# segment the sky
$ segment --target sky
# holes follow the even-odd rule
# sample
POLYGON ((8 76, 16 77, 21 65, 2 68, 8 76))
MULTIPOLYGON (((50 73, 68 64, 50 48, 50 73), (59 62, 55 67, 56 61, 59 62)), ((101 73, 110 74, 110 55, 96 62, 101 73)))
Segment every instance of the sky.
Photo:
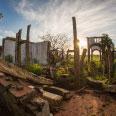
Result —
POLYGON ((68 35, 70 43, 73 42, 72 18, 74 16, 76 17, 77 23, 77 30, 78 38, 83 41, 81 41, 81 44, 85 45, 86 41, 86 37, 91 36, 99 36, 105 33, 109 34, 115 44, 116 44, 116 0, 0 0, 0 12, 2 12, 4 17, 0 21, 0 45, 2 42, 2 38, 9 36, 15 37, 15 33, 19 31, 18 30, 22 28, 23 29, 22 38, 25 39, 26 35, 26 29, 28 24, 32 24, 30 36, 31 36, 31 41, 37 42, 35 41, 41 41, 39 37, 40 36, 47 34, 45 33, 57 34, 62 33, 68 35))

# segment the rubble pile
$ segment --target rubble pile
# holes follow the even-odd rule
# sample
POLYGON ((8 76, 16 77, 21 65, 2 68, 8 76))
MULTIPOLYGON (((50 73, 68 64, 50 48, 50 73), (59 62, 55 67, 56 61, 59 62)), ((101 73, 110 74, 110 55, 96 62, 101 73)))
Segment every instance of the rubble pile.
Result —
POLYGON ((0 114, 7 116, 8 114, 12 116, 50 116, 50 112, 53 111, 54 108, 58 107, 67 96, 69 96, 70 92, 67 90, 53 86, 53 81, 49 79, 47 79, 43 77, 39 77, 29 72, 11 64, 7 64, 6 62, 2 61, 0 63, 0 95, 1 93, 0 102, 0 114), (8 112, 5 112, 6 111, 8 112))

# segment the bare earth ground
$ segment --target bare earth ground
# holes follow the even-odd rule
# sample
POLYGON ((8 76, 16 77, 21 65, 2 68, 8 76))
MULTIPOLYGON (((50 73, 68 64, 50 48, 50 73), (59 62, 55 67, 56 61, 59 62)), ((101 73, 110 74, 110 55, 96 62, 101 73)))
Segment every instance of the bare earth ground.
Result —
POLYGON ((70 100, 65 102, 62 107, 62 110, 61 110, 54 115, 57 116, 116 116, 116 96, 112 94, 108 94, 96 92, 92 90, 86 90, 82 92, 81 93, 73 92, 73 96, 70 100))

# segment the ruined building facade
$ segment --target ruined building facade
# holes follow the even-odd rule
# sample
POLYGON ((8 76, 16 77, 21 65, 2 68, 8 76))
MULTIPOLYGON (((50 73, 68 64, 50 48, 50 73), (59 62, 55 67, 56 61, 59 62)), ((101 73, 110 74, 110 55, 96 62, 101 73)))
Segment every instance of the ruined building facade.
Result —
POLYGON ((27 65, 35 63, 38 63, 43 65, 47 65, 49 62, 50 45, 50 42, 48 41, 39 42, 33 43, 35 42, 30 42, 29 34, 30 30, 30 25, 28 25, 27 30, 27 36, 26 40, 22 40, 21 37, 21 31, 23 30, 19 30, 18 34, 17 32, 16 34, 16 38, 8 37, 4 38, 2 42, 2 55, 3 59, 9 59, 12 61, 9 61, 20 66, 21 65, 27 65))
MULTIPOLYGON (((30 61, 31 65, 33 63, 39 63, 44 65, 48 64, 49 59, 50 43, 47 41, 43 41, 45 42, 36 42, 38 43, 29 42, 29 53, 30 61)), ((16 51, 17 53, 16 46, 16 38, 7 37, 3 39, 3 53, 2 55, 4 59, 8 56, 11 56, 12 58, 12 63, 14 63, 15 65, 16 61, 16 51)), ((22 45, 21 43, 21 65, 25 65, 26 63, 26 43, 25 41, 22 45)))

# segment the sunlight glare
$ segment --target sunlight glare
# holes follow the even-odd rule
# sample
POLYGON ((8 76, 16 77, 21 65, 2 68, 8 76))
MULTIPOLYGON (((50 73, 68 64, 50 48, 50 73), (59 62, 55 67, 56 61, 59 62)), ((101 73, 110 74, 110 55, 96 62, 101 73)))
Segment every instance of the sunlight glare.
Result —
POLYGON ((79 43, 80 49, 88 48, 87 47, 87 43, 85 39, 80 39, 79 43))

